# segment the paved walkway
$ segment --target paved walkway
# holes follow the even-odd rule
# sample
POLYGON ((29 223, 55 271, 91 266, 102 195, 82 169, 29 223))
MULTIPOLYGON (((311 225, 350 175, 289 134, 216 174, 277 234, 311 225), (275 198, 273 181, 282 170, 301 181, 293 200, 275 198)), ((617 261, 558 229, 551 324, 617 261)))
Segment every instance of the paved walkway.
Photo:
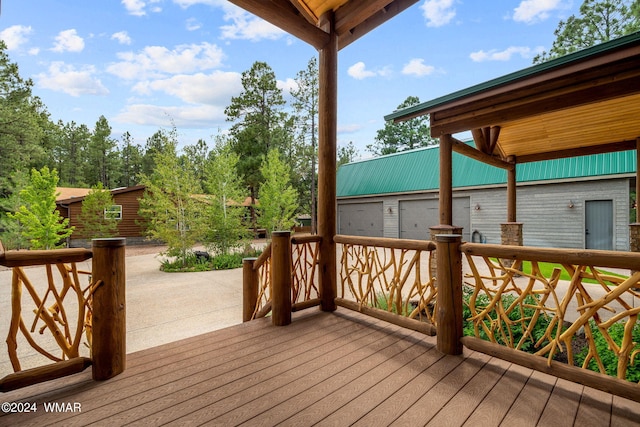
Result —
MULTIPOLYGON (((155 254, 126 257, 127 293, 127 353, 133 352, 233 325, 242 322, 242 269, 189 273, 166 273, 159 270, 160 260, 155 254)), ((0 378, 12 372, 4 342, 9 327, 11 311, 11 270, 0 271, 0 378)), ((46 363, 44 359, 28 346, 27 342, 20 342, 18 347, 20 359, 23 369, 46 363)), ((30 267, 26 273, 32 282, 46 284, 46 274, 43 267, 30 267)), ((77 268, 90 270, 90 260, 77 268)), ((53 351, 58 347, 53 344, 46 349, 53 351)), ((24 310, 33 310, 30 306, 24 310)))

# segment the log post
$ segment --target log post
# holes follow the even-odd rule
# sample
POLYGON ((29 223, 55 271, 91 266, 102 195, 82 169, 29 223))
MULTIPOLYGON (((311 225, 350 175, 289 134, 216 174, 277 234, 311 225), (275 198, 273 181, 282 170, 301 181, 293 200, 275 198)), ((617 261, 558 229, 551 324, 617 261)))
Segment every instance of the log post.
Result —
POLYGON ((319 292, 321 300, 321 311, 334 311, 337 307, 335 301, 337 294, 337 274, 336 245, 333 239, 336 233, 337 214, 336 177, 337 129, 338 36, 335 30, 335 17, 332 11, 328 11, 320 18, 320 27, 330 35, 329 43, 319 50, 319 61, 318 134, 319 138, 318 159, 318 232, 322 239, 320 243, 319 272, 319 292))
POLYGON ((91 358, 93 362, 92 371, 94 380, 105 380, 113 377, 124 371, 126 363, 126 313, 125 290, 126 277, 125 270, 125 238, 109 238, 105 239, 92 239, 92 246, 93 255, 92 262, 92 277, 93 283, 102 282, 96 289, 93 295, 92 340, 91 358))
POLYGON ((445 354, 458 355, 462 353, 462 345, 461 341, 463 329, 462 308, 463 301, 462 294, 462 257, 459 247, 461 240, 461 234, 441 234, 435 236, 436 240, 437 262, 437 281, 438 285, 436 322, 437 330, 437 350, 445 354))
POLYGON ((243 322, 247 322, 253 319, 252 318, 257 304, 259 280, 258 273, 253 267, 257 258, 253 257, 243 258, 243 322))
POLYGON ((440 146, 439 150, 440 164, 440 169, 439 174, 440 180, 439 207, 440 225, 445 225, 452 226, 453 195, 452 174, 452 145, 453 147, 452 136, 449 134, 445 134, 440 137, 440 146))
POLYGON ((272 321, 274 326, 284 326, 291 323, 292 300, 291 299, 291 248, 290 231, 273 231, 272 236, 271 273, 272 289, 272 321))

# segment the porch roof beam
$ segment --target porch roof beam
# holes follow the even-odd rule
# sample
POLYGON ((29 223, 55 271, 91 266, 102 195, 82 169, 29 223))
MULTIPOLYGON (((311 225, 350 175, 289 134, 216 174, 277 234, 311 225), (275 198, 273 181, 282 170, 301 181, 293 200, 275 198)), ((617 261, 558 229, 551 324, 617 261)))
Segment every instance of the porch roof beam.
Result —
POLYGON ((520 155, 517 159, 518 163, 525 163, 564 158, 573 157, 612 152, 625 151, 636 149, 636 139, 609 143, 605 143, 598 145, 575 148, 570 149, 547 152, 525 155, 520 155))
POLYGON ((230 2, 276 26, 308 43, 317 49, 321 49, 329 43, 330 38, 329 34, 311 23, 287 0, 227 0, 230 2))
POLYGON ((352 0, 336 10, 336 32, 339 34, 338 45, 339 50, 347 46, 372 30, 383 24, 419 1, 417 0, 352 0))
POLYGON ((453 151, 479 161, 502 169, 509 170, 513 169, 515 166, 514 164, 494 156, 489 155, 474 148, 455 138, 451 138, 453 143, 452 147, 453 151))

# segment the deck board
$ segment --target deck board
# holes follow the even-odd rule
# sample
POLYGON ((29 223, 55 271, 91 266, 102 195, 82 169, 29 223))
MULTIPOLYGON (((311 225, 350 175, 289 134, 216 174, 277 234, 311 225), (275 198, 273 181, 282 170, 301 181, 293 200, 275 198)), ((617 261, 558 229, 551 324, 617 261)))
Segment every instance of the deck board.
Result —
POLYGON ((115 426, 124 425, 236 425, 257 426, 286 425, 359 425, 475 425, 490 426, 555 425, 616 426, 637 425, 640 421, 640 404, 496 359, 467 349, 459 356, 444 356, 435 349, 435 338, 340 308, 336 313, 323 313, 315 309, 295 313, 293 324, 274 328, 266 318, 127 355, 127 370, 112 380, 93 382, 89 371, 4 394, 3 401, 37 402, 39 411, 34 414, 0 414, 0 425, 48 425, 81 426, 91 424, 115 426), (78 402, 83 405, 81 413, 46 413, 42 402, 78 402))

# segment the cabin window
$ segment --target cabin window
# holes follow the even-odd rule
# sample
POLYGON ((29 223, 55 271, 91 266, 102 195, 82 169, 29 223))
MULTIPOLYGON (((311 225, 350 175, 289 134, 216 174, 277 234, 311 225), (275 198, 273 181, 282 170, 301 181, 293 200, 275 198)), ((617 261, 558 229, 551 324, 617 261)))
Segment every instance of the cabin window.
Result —
POLYGON ((122 205, 112 205, 107 208, 105 208, 104 213, 105 219, 112 219, 121 220, 122 218, 122 205))

